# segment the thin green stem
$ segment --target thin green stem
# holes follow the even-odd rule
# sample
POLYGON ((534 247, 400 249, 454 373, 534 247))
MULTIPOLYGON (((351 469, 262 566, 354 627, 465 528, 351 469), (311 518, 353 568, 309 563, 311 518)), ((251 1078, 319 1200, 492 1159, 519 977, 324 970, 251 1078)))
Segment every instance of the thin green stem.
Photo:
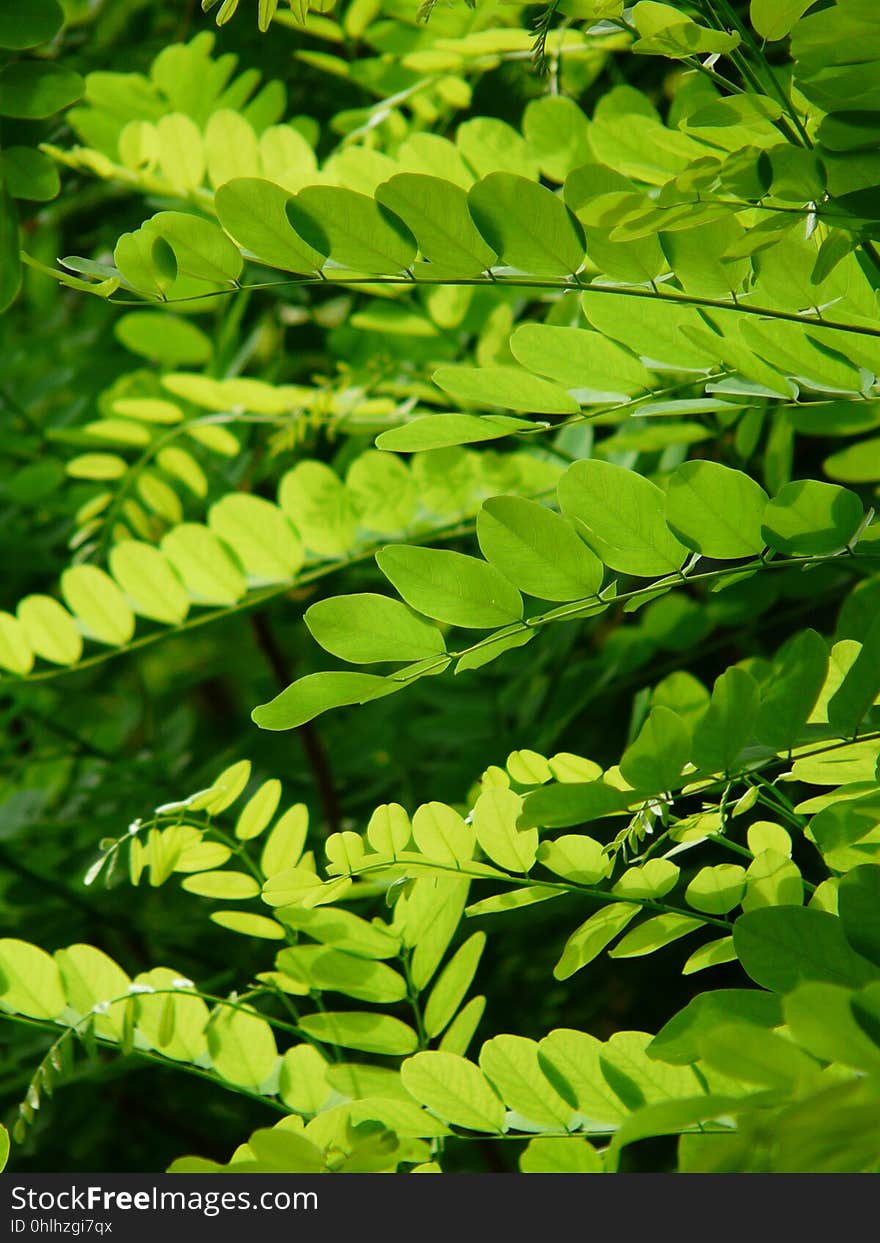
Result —
MULTIPOLYGON (((135 1048, 128 1055, 156 1063, 167 1069, 172 1069, 196 1076, 224 1089, 253 1100, 281 1114, 288 1115, 291 1111, 278 1100, 235 1084, 219 1077, 211 1071, 189 1063, 169 1058, 154 1050, 135 1048)), ((56 1026, 52 1020, 41 1020, 6 1012, 2 1012, 0 1019, 52 1033, 56 1026)), ((95 1035, 95 1041, 100 1046, 121 1052, 119 1043, 108 1037, 95 1035)), ((66 1028, 59 1040, 65 1038, 74 1028, 66 1028)))
POLYGON ((419 991, 412 979, 411 966, 408 954, 404 954, 401 960, 407 987, 407 997, 412 1011, 418 1037, 418 1046, 420 1050, 428 1048, 429 1040, 425 1029, 420 1000, 419 991))
MULTIPOLYGON (((421 663, 415 672, 389 675, 390 679, 406 683, 415 681, 431 673, 443 671, 453 661, 479 652, 504 637, 520 634, 530 630, 537 630, 558 621, 574 620, 591 616, 608 608, 644 597, 648 598, 669 581, 661 579, 647 586, 611 596, 602 593, 575 601, 547 613, 525 618, 487 636, 463 649, 448 652, 429 662, 421 663)), ((803 567, 828 563, 839 558, 842 554, 835 553, 808 557, 768 561, 760 558, 753 562, 685 576, 685 584, 722 581, 725 577, 740 575, 745 572, 762 573, 766 571, 789 569, 794 565, 803 567)), ((681 584, 677 578, 670 588, 681 584)))
MULTIPOLYGON (((432 872, 441 872, 453 877, 466 877, 477 880, 490 880, 520 888, 529 887, 574 894, 606 903, 633 903, 639 906, 659 913, 693 917, 696 913, 653 899, 618 894, 595 886, 582 885, 557 879, 551 880, 533 880, 525 874, 517 876, 494 869, 491 873, 479 868, 468 868, 466 864, 456 867, 429 860, 425 860, 432 872)), ((351 874, 358 876, 387 872, 396 865, 386 860, 379 864, 368 864, 351 874)), ((732 924, 728 921, 700 914, 699 918, 706 923, 720 928, 726 932, 731 930, 732 924)), ((405 861, 398 865, 405 870, 409 864, 405 861)))
MULTIPOLYGON (((752 305, 740 299, 734 302, 675 291, 664 292, 646 287, 609 285, 587 283, 576 277, 545 278, 504 276, 430 279, 408 273, 404 275, 376 276, 344 276, 307 275, 291 279, 240 285, 241 289, 279 289, 285 287, 304 287, 320 284, 336 284, 342 287, 374 286, 475 287, 495 286, 516 289, 544 290, 548 292, 576 292, 638 298, 739 314, 873 337, 880 337, 880 328, 862 323, 855 324, 768 307, 752 305)), ((239 290, 217 290, 210 293, 183 298, 165 300, 165 304, 189 303, 239 290)), ((112 299, 114 305, 142 306, 151 299, 112 299)))
MULTIPOLYGON (((235 604, 216 608, 172 626, 149 633, 111 650, 97 653, 74 665, 36 671, 0 682, 0 691, 22 683, 46 681, 76 673, 99 665, 125 654, 140 650, 164 639, 179 636, 198 628, 260 607, 292 590, 312 584, 340 570, 363 562, 373 557, 378 550, 390 541, 385 539, 340 560, 320 565, 291 580, 257 591, 235 604)), ((451 539, 472 533, 475 525, 458 523, 432 532, 400 536, 415 542, 428 543, 438 540, 451 539)))

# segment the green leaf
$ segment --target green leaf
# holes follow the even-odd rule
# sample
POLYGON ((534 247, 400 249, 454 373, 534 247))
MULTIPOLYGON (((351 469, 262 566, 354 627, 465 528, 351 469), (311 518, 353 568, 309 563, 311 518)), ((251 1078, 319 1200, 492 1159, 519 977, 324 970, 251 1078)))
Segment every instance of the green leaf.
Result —
POLYGON ((498 570, 481 560, 449 550, 399 545, 385 548, 375 555, 378 566, 410 607, 437 620, 465 628, 488 629, 516 621, 522 617, 522 600, 519 593, 498 570))
POLYGON ((309 1115, 317 1113, 326 1102, 332 1090, 326 1077, 327 1061, 313 1046, 302 1044, 286 1050, 281 1061, 279 1085, 279 1095, 286 1105, 298 1113, 309 1115))
POLYGON ((134 615, 118 586, 105 572, 95 566, 80 565, 68 568, 61 575, 61 592, 69 608, 80 620, 89 636, 101 642, 116 646, 125 645, 133 636, 135 624, 134 615))
POLYGON ((29 120, 47 118, 67 107, 81 97, 85 89, 85 82, 80 75, 65 66, 36 60, 26 60, 9 63, 0 72, 0 116, 29 120))
POLYGON ((326 711, 339 707, 365 703, 403 689, 404 683, 369 674, 343 671, 310 674, 293 683, 270 701, 254 708, 250 718, 261 728, 276 731, 297 728, 326 711))
MULTIPOLYGON (((156 463, 165 474, 181 482, 196 497, 204 500, 208 490, 208 481, 199 463, 188 450, 171 446, 157 450, 156 463)), ((115 410, 130 417, 157 422, 177 422, 182 415, 181 411, 171 403, 147 400, 142 402, 135 399, 129 403, 116 403, 115 410)), ((205 440, 206 447, 217 450, 217 446, 205 440)), ((205 428, 193 428, 189 433, 199 432, 204 433, 205 428)), ((142 480, 138 486, 143 495, 142 480)), ((224 429, 208 428, 215 431, 224 429)))
POLYGON ((189 598, 179 578, 162 552, 153 546, 140 541, 122 540, 110 549, 109 564, 112 575, 120 587, 133 610, 141 616, 170 625, 175 625, 184 620, 189 609, 189 598))
POLYGON ((278 969, 309 989, 318 991, 331 990, 363 1001, 388 1004, 403 1000, 407 994, 406 982, 400 974, 381 962, 367 959, 327 946, 300 945, 280 951, 276 959, 278 969))
POLYGON ((350 830, 344 830, 330 834, 325 844, 325 852, 328 863, 328 872, 334 875, 349 876, 365 863, 365 846, 362 836, 350 830))
POLYGON ((258 583, 282 582, 293 578, 301 566, 304 558, 303 548, 288 519, 278 507, 260 497, 238 493, 225 496, 210 508, 208 521, 210 529, 230 546, 237 555, 249 578, 258 583))
POLYGON ((477 801, 473 811, 473 825, 480 848, 491 861, 513 873, 528 873, 534 862, 538 846, 538 833, 534 828, 518 829, 517 823, 522 807, 522 799, 508 788, 498 787, 484 790, 477 801))
POLYGON ((60 603, 51 597, 42 595, 32 595, 24 598, 18 605, 17 616, 23 629, 25 638, 35 654, 52 663, 69 666, 77 663, 82 653, 82 639, 70 614, 60 603))
POLYGON ((455 675, 467 670, 480 668, 510 650, 523 646, 535 637, 536 631, 515 624, 507 628, 503 628, 487 638, 480 641, 458 659, 455 668, 455 675))
POLYGON ((315 940, 331 946, 338 950, 367 959, 385 959, 396 956, 400 950, 400 939, 384 926, 376 922, 371 923, 343 908, 330 908, 310 909, 299 907, 281 908, 277 913, 279 918, 290 927, 302 931, 315 940))
MULTIPOLYGON (((857 792, 869 783, 861 783, 854 786, 855 793, 848 793, 846 789, 809 801, 823 808, 811 821, 807 833, 823 855, 829 867, 841 872, 856 867, 875 855, 877 835, 875 831, 878 823, 877 793, 875 789, 863 797, 859 797, 857 792)), ((819 885, 809 904, 837 914, 840 877, 831 877, 819 885)), ((800 810, 811 804, 800 804, 800 810)))
POLYGON ((440 631, 420 618, 401 602, 385 596, 366 594, 330 597, 311 606, 303 617, 313 638, 329 653, 352 663, 371 663, 381 661, 414 661, 445 653, 445 642, 440 631))
POLYGON ((55 958, 61 973, 62 984, 69 1005, 81 1015, 87 1015, 96 1005, 100 1007, 94 1026, 96 1034, 118 1039, 122 1034, 127 1003, 126 999, 108 1008, 105 1004, 118 998, 125 999, 129 992, 130 978, 114 960, 96 947, 85 944, 77 944, 56 951, 55 958))
MULTIPOLYGON (((204 363, 210 359, 212 351, 211 339, 194 324, 165 310, 157 311, 134 311, 124 315, 114 324, 114 333, 126 348, 143 357, 170 367, 204 363)), ((168 414, 171 420, 178 421, 182 415, 177 407, 163 410, 164 403, 154 403, 152 409, 168 414)), ((145 406, 139 403, 138 413, 130 412, 137 417, 147 417, 145 406)), ((122 414, 117 403, 113 409, 122 414)))
POLYGON ((590 1122, 602 1128, 615 1127, 627 1114, 619 1098, 610 1088, 602 1071, 600 1060, 603 1049, 602 1043, 592 1035, 571 1029, 561 1028, 552 1031, 539 1042, 539 1057, 548 1077, 563 1097, 576 1105, 578 1112, 590 1122))
POLYGON ((688 553, 666 526, 663 493, 645 477, 616 465, 596 460, 577 462, 567 469, 557 488, 561 509, 573 521, 590 546, 606 565, 621 572, 647 577, 678 572, 688 553))
POLYGON ((797 480, 786 484, 766 506, 762 527, 762 537, 766 544, 785 555, 825 555, 844 549, 859 529, 864 516, 863 504, 856 494, 840 486, 809 480, 797 480))
POLYGON ((189 892, 219 900, 245 900, 260 894, 260 885, 254 877, 247 873, 228 870, 202 872, 185 878, 181 883, 183 888, 189 892))
POLYGON ((538 861, 554 874, 577 884, 594 885, 609 876, 613 868, 613 858, 597 840, 584 834, 572 834, 559 837, 552 841, 542 841, 537 853, 538 861))
MULTIPOLYGON (((554 756, 554 765, 545 757, 529 748, 511 752, 505 766, 512 780, 520 785, 529 786, 543 784, 551 780, 560 772, 565 773, 566 755, 554 756)), ((590 761, 586 761, 586 772, 591 772, 590 761)), ((595 768, 597 775, 602 771, 597 764, 595 768)))
POLYGON ((408 846, 411 840, 412 828, 409 818, 404 808, 397 803, 380 805, 372 814, 366 830, 367 839, 378 853, 394 857, 408 846))
POLYGON ((695 726, 691 756, 694 763, 704 771, 728 773, 751 736, 759 709, 759 690, 754 678, 745 670, 732 666, 716 680, 709 705, 695 726))
POLYGON ((229 859, 233 851, 222 843, 203 840, 197 840, 193 845, 184 847, 174 867, 174 872, 195 872, 222 867, 229 859))
POLYGON ((807 1052, 820 1059, 875 1073, 880 1069, 880 1048, 869 1038, 854 1016, 852 1002, 858 1004, 859 994, 850 989, 826 983, 803 983, 786 995, 783 1003, 785 1022, 793 1037, 807 1052))
POLYGON ((235 285, 244 267, 240 252, 214 223, 183 212, 165 211, 154 216, 144 224, 143 229, 148 236, 159 237, 170 246, 176 260, 178 273, 220 285, 235 285))
POLYGON ((613 892, 620 897, 636 900, 661 898, 671 891, 678 881, 680 873, 678 866, 667 859, 653 859, 642 865, 630 868, 616 881, 612 888, 613 892))
POLYGON ((479 116, 468 120, 459 126, 456 135, 456 146, 479 177, 501 169, 528 177, 538 178, 538 169, 527 142, 511 125, 495 117, 479 116))
POLYGON ((578 782, 547 786, 526 794, 520 826, 566 827, 600 819, 622 811, 628 807, 632 795, 632 791, 624 791, 598 780, 589 782, 578 782))
POLYGON ((686 901, 695 909, 710 915, 723 915, 735 908, 742 899, 746 889, 746 871, 741 865, 727 864, 702 867, 690 882, 685 893, 686 901))
POLYGON ((203 809, 213 816, 218 815, 234 803, 243 792, 250 778, 251 764, 248 759, 236 762, 224 769, 208 789, 187 801, 191 809, 203 809))
POLYGON ((462 944, 444 968, 434 985, 425 1005, 423 1021, 428 1038, 433 1039, 446 1029, 462 1002, 472 981, 485 946, 486 938, 484 933, 476 932, 462 944))
POLYGON ((469 824, 453 809, 442 803, 433 802, 419 806, 415 813, 412 822, 412 833, 419 850, 429 859, 455 867, 468 863, 473 857, 475 842, 474 828, 469 824))
POLYGON ((842 738, 854 737, 865 715, 871 707, 880 689, 880 616, 871 623, 865 635, 858 655, 828 703, 828 720, 842 738))
POLYGON ((200 129, 191 118, 180 113, 173 113, 160 118, 156 127, 159 165, 163 174, 180 194, 186 195, 200 186, 204 176, 204 148, 200 129))
POLYGON ((339 1093, 356 1100, 373 1097, 380 1097, 385 1100, 393 1099, 411 1104, 411 1098, 401 1084, 399 1072, 386 1067, 358 1062, 334 1062, 327 1065, 326 1077, 329 1084, 339 1093))
POLYGON ((747 892, 741 903, 744 911, 753 911, 764 907, 784 905, 799 906, 803 903, 804 887, 800 871, 788 856, 773 849, 764 849, 751 863, 747 872, 747 892))
POLYGON ((444 275, 474 276, 493 266, 498 257, 478 231, 469 212, 467 193, 459 186, 436 177, 412 173, 400 173, 379 186, 376 191, 376 200, 402 220, 416 239, 423 257, 444 275))
POLYGON ((56 197, 60 189, 60 180, 56 165, 46 154, 28 147, 8 147, 0 155, 0 172, 10 194, 15 198, 41 202, 48 201, 56 197))
MULTIPOLYGON (((574 100, 566 96, 545 94, 531 100, 526 107, 523 117, 523 133, 530 150, 540 162, 542 171, 551 180, 562 182, 569 171, 585 163, 590 157, 589 124, 584 113, 574 100)), ((610 16, 619 0, 597 0, 596 4, 590 4, 590 11, 582 8, 578 12, 583 16, 610 16), (597 12, 604 6, 606 12, 597 12)))
POLYGON ((277 809, 281 794, 281 783, 276 779, 269 779, 257 790, 241 811, 235 826, 235 836, 240 840, 250 840, 260 835, 268 826, 277 809))
POLYGON ((469 881, 464 879, 441 877, 426 877, 416 881, 403 906, 398 902, 395 912, 395 931, 400 930, 405 945, 413 947, 410 971, 413 986, 419 990, 424 989, 442 960, 461 921, 469 889, 469 881), (398 913, 402 918, 402 925, 398 923, 398 913))
POLYGON ((876 481, 880 475, 880 469, 877 464, 880 450, 880 435, 855 443, 829 456, 823 463, 823 469, 826 475, 841 482, 856 484, 876 481))
POLYGON ((693 1072, 688 1068, 678 1068, 658 1065, 646 1052, 651 1040, 647 1034, 636 1031, 621 1031, 612 1035, 602 1048, 600 1055, 600 1065, 603 1076, 623 1103, 630 1109, 638 1109, 645 1103, 689 1096, 693 1089, 694 1081, 693 1072))
POLYGON ((265 876, 269 877, 280 871, 297 864, 303 852, 308 831, 308 809, 305 804, 296 804, 284 812, 266 838, 260 858, 260 867, 265 876))
POLYGON ((59 1016, 67 1004, 58 967, 55 960, 43 950, 24 941, 12 938, 3 938, 0 942, 0 1004, 8 1011, 39 1019, 53 1019, 59 1016))
POLYGON ((307 547, 320 555, 335 557, 348 551, 354 546, 356 525, 350 496, 337 474, 323 462, 306 460, 283 476, 279 489, 279 504, 293 524, 307 547))
POLYGON ((518 362, 526 368, 561 384, 566 388, 605 398, 630 396, 650 389, 652 382, 650 374, 634 355, 616 342, 598 333, 579 328, 560 327, 537 323, 524 323, 516 329, 510 339, 511 352, 518 362))
POLYGON ((529 1141, 519 1160, 520 1173, 551 1174, 598 1174, 604 1171, 602 1158, 587 1140, 581 1137, 539 1136, 529 1141))
POLYGON ((49 41, 60 29, 64 21, 64 14, 57 0, 27 0, 27 4, 13 3, 0 14, 0 48, 16 50, 28 49, 49 41))
POLYGON ((817 0, 751 0, 749 14, 751 24, 761 37, 772 42, 780 40, 789 34, 804 13, 814 4, 817 0))
POLYGON ((460 1010, 443 1035, 438 1046, 440 1051, 465 1056, 481 1020, 486 1006, 486 998, 482 996, 475 996, 460 1010))
POLYGON ((648 1046, 648 1056, 672 1064, 683 1065, 697 1061, 700 1056, 700 1040, 703 1035, 726 1023, 752 1024, 769 1029, 782 1023, 782 1007, 778 998, 771 994, 752 989, 723 989, 700 993, 666 1023, 648 1046))
POLYGON ((199 604, 226 606, 236 603, 245 593, 246 585, 241 569, 223 543, 208 528, 192 523, 183 523, 168 531, 161 541, 161 549, 179 575, 190 596, 199 604))
POLYGON ((561 387, 533 375, 526 370, 511 366, 486 365, 482 367, 460 366, 446 366, 438 368, 433 375, 434 383, 457 402, 499 407, 529 413, 574 414, 580 411, 579 403, 561 387))
POLYGON ((789 1089, 796 1086, 811 1085, 819 1070, 819 1065, 792 1042, 774 1033, 749 1024, 723 1024, 701 1034, 699 1041, 701 1058, 709 1066, 733 1078, 771 1088, 789 1089))
POLYGON ((666 500, 666 518, 673 531, 686 545, 705 556, 724 559, 747 557, 760 553, 764 547, 762 524, 768 498, 763 489, 749 476, 714 462, 700 460, 683 463, 670 477, 666 500))
POLYGON ((539 276, 562 276, 576 274, 584 261, 585 243, 580 226, 559 197, 535 182, 511 173, 498 172, 490 175, 474 185, 468 195, 469 208, 480 232, 505 266, 539 276))
POLYGON ((399 458, 368 449, 358 456, 347 471, 345 485, 352 509, 360 526, 376 531, 396 535, 408 528, 414 519, 418 503, 418 495, 415 480, 408 468, 399 458))
POLYGON ((800 738, 826 680, 829 660, 827 646, 821 636, 809 628, 793 636, 777 653, 777 672, 761 689, 761 704, 755 728, 756 737, 778 751, 790 750, 800 738))
POLYGON ((300 1020, 300 1026, 306 1035, 321 1042, 362 1051, 393 1056, 405 1055, 414 1051, 418 1046, 418 1037, 412 1028, 392 1016, 362 1012, 322 1012, 304 1016, 300 1020))
POLYGON ((438 414, 414 419, 410 422, 382 433, 376 438, 376 444, 381 450, 412 453, 466 444, 477 443, 503 438, 521 431, 534 431, 534 424, 529 421, 507 416, 478 416, 463 414, 438 414))
MULTIPOLYGON (((734 1153, 734 1159, 741 1156, 740 1148, 730 1148, 737 1138, 731 1132, 728 1120, 740 1102, 739 1097, 716 1096, 710 1093, 662 1100, 649 1104, 636 1106, 634 1111, 616 1131, 604 1157, 607 1172, 618 1172, 621 1148, 638 1141, 665 1135, 679 1135, 679 1144, 686 1153, 686 1141, 696 1134, 705 1144, 716 1138, 717 1127, 706 1127, 702 1124, 723 1120, 724 1126, 717 1141, 723 1145, 724 1154, 734 1153)), ((680 1165, 689 1172, 685 1157, 679 1157, 680 1165)))
POLYGON ((749 827, 747 833, 748 849, 756 856, 767 850, 773 850, 786 857, 791 857, 792 843, 790 835, 782 826, 770 821, 755 821, 749 827))
POLYGON ((416 256, 416 241, 403 223, 392 213, 385 210, 371 198, 346 188, 331 186, 310 186, 295 195, 288 206, 288 218, 298 234, 308 245, 328 255, 332 262, 339 267, 359 272, 382 274, 393 274, 409 268, 416 256))
POLYGON ((577 535, 570 522, 537 503, 520 497, 498 496, 485 501, 477 517, 477 534, 483 556, 523 591, 538 598, 557 601, 569 601, 595 595, 602 586, 603 565, 577 535))
POLYGON ((791 770, 793 779, 823 786, 831 786, 873 780, 880 751, 880 743, 875 739, 867 739, 848 746, 834 749, 824 754, 807 755, 795 760, 791 770))
POLYGON ((784 994, 806 980, 858 987, 878 978, 878 969, 849 946, 840 919, 825 912, 802 907, 774 906, 743 914, 734 926, 734 943, 739 960, 749 977, 762 987, 784 994))
POLYGON ((562 955, 554 968, 553 975, 558 980, 568 979, 595 958, 619 934, 641 909, 637 903, 615 902, 604 907, 591 916, 572 933, 565 944, 562 955))
POLYGON ((690 975, 711 967, 720 965, 737 960, 731 935, 705 943, 690 955, 682 969, 682 976, 690 975))
POLYGON ((161 237, 142 228, 133 232, 124 234, 120 237, 114 250, 114 264, 125 280, 135 289, 155 299, 163 299, 167 291, 177 278, 178 273, 175 255, 168 243, 161 237))
POLYGON ((533 1123, 552 1127, 567 1126, 572 1119, 573 1109, 558 1093, 543 1071, 539 1058, 539 1046, 535 1041, 514 1035, 499 1035, 485 1042, 482 1047, 479 1060, 481 1069, 511 1109, 533 1123))
POLYGON ((237 1086, 256 1089, 272 1074, 277 1062, 277 1050, 271 1026, 255 1012, 245 1008, 232 1008, 223 1006, 213 1012, 208 1030, 208 1047, 213 1067, 220 1077, 237 1086))
POLYGON ((91 453, 76 456, 67 462, 66 472, 70 477, 94 480, 106 480, 120 478, 127 473, 128 467, 124 459, 114 454, 91 453))
POLYGON ((284 927, 275 920, 256 914, 234 910, 221 910, 212 912, 209 917, 211 921, 219 926, 247 937, 254 937, 267 940, 283 940, 285 935, 284 927))
POLYGON ((507 890, 472 904, 468 906, 465 913, 469 918, 486 915, 502 913, 564 896, 565 891, 548 885, 531 884, 521 888, 507 890))
POLYGON ((24 628, 18 619, 9 613, 0 612, 0 667, 16 674, 27 674, 33 666, 34 654, 26 636, 24 628))
POLYGON ((626 958, 639 957, 656 951, 703 926, 703 921, 697 918, 675 913, 665 913, 647 920, 629 932, 609 953, 610 958, 626 958))
POLYGON ((620 763, 621 776, 634 788, 655 793, 673 789, 682 784, 682 770, 691 750, 690 731, 678 715, 670 709, 660 706, 652 708, 635 741, 626 749, 620 763))
POLYGON ((165 968, 158 968, 137 975, 134 984, 157 990, 155 996, 144 990, 138 994, 136 1014, 137 1029, 154 1047, 159 1048, 164 1056, 183 1061, 194 1061, 207 1055, 207 1042, 203 1031, 210 1015, 205 1002, 190 989, 180 987, 175 971, 165 968))
POLYGON ((504 1130, 505 1114, 504 1104, 492 1088, 480 1068, 460 1056, 449 1052, 427 1051, 418 1053, 406 1061, 401 1068, 401 1078, 406 1089, 418 1102, 449 1123, 478 1132, 500 1133, 504 1130))
POLYGON ((855 950, 876 965, 880 967, 880 867, 866 864, 855 868, 841 879, 838 891, 838 906, 840 918, 847 941, 855 950))
POLYGON ((240 246, 271 267, 300 274, 309 274, 321 270, 327 254, 306 243, 292 227, 286 209, 291 197, 287 190, 266 180, 245 177, 232 179, 217 188, 214 201, 218 219, 225 230, 240 246))
POLYGON ((649 0, 642 0, 633 8, 632 20, 641 37, 633 44, 633 51, 637 54, 657 54, 675 58, 689 56, 699 53, 726 53, 735 48, 741 40, 737 33, 714 30, 701 26, 672 6, 649 0))

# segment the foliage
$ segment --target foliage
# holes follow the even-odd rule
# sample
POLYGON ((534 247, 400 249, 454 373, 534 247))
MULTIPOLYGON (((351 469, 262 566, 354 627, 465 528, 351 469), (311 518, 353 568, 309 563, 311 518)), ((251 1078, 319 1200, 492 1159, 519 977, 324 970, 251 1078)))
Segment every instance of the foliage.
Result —
POLYGON ((10 568, 0 625, 2 764, 0 1007, 9 1039, 3 1059, 14 1167, 188 1171, 877 1172, 880 1137, 880 525, 880 386, 877 24, 868 3, 560 0, 534 16, 514 5, 416 7, 393 0, 285 9, 261 2, 254 30, 225 0, 210 31, 172 5, 45 3, 0 22, 0 114, 28 123, 2 154, 3 550, 10 568), (125 1109, 144 1119, 143 1140, 119 1138, 125 1109))

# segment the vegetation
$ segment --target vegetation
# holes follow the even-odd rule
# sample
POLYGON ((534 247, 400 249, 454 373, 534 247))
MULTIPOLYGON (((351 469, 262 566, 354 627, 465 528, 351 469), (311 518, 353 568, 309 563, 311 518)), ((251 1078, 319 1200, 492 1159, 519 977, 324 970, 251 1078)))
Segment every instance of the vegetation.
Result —
POLYGON ((873 0, 556 0, 544 5, 357 0, 219 5, 29 0, 0 13, 0 297, 3 607, 0 617, 1 1076, 15 1169, 319 1172, 842 1172, 880 1169, 880 527, 873 508, 880 490, 880 29, 873 0))

